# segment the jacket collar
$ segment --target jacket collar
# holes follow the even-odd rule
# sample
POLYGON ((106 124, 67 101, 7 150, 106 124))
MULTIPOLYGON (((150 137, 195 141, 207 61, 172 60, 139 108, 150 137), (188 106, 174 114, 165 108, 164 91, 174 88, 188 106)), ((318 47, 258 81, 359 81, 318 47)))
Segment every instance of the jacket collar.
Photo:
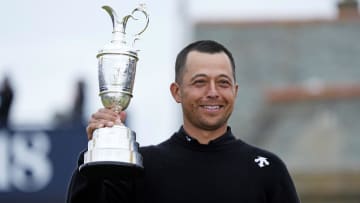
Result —
POLYGON ((178 132, 174 134, 173 139, 178 142, 188 147, 190 147, 194 149, 207 150, 218 149, 223 146, 235 140, 236 140, 235 136, 233 135, 230 127, 228 125, 227 130, 222 136, 221 136, 213 140, 212 140, 207 144, 202 144, 197 141, 194 137, 187 133, 183 127, 182 125, 178 132))

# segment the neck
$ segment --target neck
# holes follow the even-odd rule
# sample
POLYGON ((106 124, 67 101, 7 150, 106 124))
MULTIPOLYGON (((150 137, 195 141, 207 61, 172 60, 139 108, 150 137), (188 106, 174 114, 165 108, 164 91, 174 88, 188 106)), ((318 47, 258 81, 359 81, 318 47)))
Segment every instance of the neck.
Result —
POLYGON ((200 144, 208 144, 211 140, 215 140, 217 138, 225 134, 227 130, 227 125, 221 126, 220 128, 208 130, 202 129, 197 128, 193 126, 184 124, 183 126, 185 131, 193 138, 197 140, 200 144))

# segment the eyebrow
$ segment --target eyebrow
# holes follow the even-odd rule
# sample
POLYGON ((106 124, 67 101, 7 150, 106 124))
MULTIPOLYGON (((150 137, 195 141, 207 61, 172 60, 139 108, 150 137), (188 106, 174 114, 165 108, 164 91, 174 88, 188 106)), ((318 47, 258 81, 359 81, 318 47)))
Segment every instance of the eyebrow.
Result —
POLYGON ((196 75, 192 76, 190 81, 192 81, 199 77, 207 77, 207 75, 205 74, 194 74, 196 75))
MULTIPOLYGON (((205 74, 201 73, 200 74, 196 74, 193 76, 192 76, 190 81, 192 81, 199 77, 209 77, 205 74)), ((224 77, 230 80, 231 80, 231 76, 230 78, 229 76, 225 74, 221 74, 218 76, 216 77, 224 77)))

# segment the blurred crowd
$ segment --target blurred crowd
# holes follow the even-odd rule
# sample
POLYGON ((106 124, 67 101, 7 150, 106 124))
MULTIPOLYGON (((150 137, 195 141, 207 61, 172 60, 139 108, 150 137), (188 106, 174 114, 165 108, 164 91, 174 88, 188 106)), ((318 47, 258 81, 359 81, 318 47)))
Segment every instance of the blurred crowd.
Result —
MULTIPOLYGON (((73 103, 68 112, 57 112, 54 116, 54 120, 55 128, 65 128, 82 126, 84 125, 84 121, 83 117, 84 113, 85 87, 85 80, 79 79, 76 83, 76 90, 75 97, 73 103)), ((15 97, 14 88, 9 75, 5 75, 1 81, 0 90, 0 129, 7 129, 11 128, 10 121, 11 113, 13 108, 14 98, 15 97)))
POLYGON ((6 75, 1 83, 0 90, 0 129, 4 128, 8 128, 9 121, 9 117, 13 101, 14 96, 14 92, 11 84, 9 76, 6 75))

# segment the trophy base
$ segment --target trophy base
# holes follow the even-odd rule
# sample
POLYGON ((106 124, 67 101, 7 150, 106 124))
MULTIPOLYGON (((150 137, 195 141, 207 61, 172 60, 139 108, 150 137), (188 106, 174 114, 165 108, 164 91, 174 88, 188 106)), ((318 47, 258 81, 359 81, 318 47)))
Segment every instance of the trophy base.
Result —
POLYGON ((121 162, 107 161, 101 161, 97 162, 94 162, 86 163, 80 166, 79 169, 80 173, 86 177, 90 179, 119 179, 129 177, 136 177, 140 176, 143 172, 144 168, 140 166, 135 164, 121 162))

